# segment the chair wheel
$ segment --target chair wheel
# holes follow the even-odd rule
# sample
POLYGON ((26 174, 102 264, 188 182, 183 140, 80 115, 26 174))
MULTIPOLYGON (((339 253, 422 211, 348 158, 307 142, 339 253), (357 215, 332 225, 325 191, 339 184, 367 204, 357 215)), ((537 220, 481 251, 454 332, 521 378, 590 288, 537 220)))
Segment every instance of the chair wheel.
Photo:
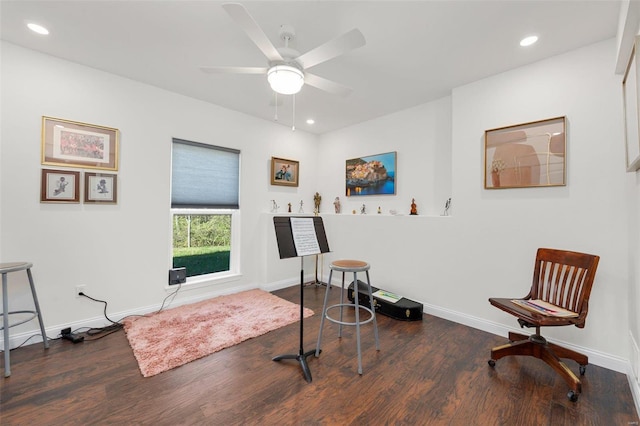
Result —
POLYGON ((491 359, 489 360, 488 361, 488 365, 492 367, 495 367, 496 363, 495 360, 491 359))
POLYGON ((568 399, 572 402, 576 402, 578 399, 578 394, 577 394, 572 390, 570 390, 567 395, 568 399))
POLYGON ((582 376, 584 375, 586 370, 586 366, 584 365, 580 365, 579 368, 580 375, 582 376))

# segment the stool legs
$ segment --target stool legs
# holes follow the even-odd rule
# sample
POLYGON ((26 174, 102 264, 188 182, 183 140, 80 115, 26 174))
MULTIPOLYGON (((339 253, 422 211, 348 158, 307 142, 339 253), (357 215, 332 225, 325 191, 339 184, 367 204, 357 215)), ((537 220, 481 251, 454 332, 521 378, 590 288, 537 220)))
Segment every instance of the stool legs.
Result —
POLYGON ((333 270, 330 270, 330 272, 325 293, 323 308, 321 318, 320 329, 316 349, 315 356, 318 357, 320 353, 321 349, 321 345, 322 335, 324 325, 325 317, 325 312, 327 305, 329 293, 331 287, 331 283, 333 270))
MULTIPOLYGON (((356 329, 357 355, 358 359, 358 374, 363 375, 362 364, 360 326, 360 310, 357 271, 353 272, 354 293, 355 323, 344 323, 343 318, 344 308, 347 306, 344 301, 345 271, 342 272, 340 295, 340 302, 337 306, 333 305, 332 307, 339 307, 340 311, 339 322, 332 318, 331 321, 338 323, 339 327, 338 337, 342 338, 342 329, 343 325, 355 325, 356 329)), ((332 280, 333 268, 330 272, 324 299, 320 327, 315 355, 317 358, 320 354, 323 329, 325 320, 328 316, 327 312, 328 298, 332 280)), ((376 350, 380 351, 379 340, 375 310, 370 281, 368 270, 366 271, 367 287, 367 291, 370 303, 369 307, 372 318, 364 322, 373 321, 376 350)))
MULTIPOLYGON (((2 273, 2 286, 3 308, 3 331, 4 353, 4 377, 8 377, 11 375, 10 362, 10 354, 9 317, 8 292, 7 273, 2 273)), ((49 344, 45 329, 39 304, 32 274, 30 268, 27 268, 26 270, 31 292, 35 307, 35 315, 37 316, 45 349, 49 348, 49 344)), ((26 312, 32 313, 30 310, 26 312)))
POLYGON ((3 273, 2 276, 2 284, 3 306, 3 331, 4 353, 4 377, 9 377, 11 373, 10 370, 10 354, 9 331, 8 299, 7 278, 7 274, 3 273))
MULTIPOLYGON (((372 293, 372 292, 369 275, 369 270, 365 271, 367 280, 368 288, 368 294, 370 303, 370 307, 371 311, 375 313, 374 299, 372 293)), ((374 314, 373 319, 374 332, 375 340, 376 350, 380 351, 378 332, 376 316, 374 314)))
POLYGON ((30 286, 35 307, 37 315, 45 349, 49 349, 49 344, 45 330, 44 324, 39 304, 31 271, 30 267, 27 271, 28 278, 30 286))

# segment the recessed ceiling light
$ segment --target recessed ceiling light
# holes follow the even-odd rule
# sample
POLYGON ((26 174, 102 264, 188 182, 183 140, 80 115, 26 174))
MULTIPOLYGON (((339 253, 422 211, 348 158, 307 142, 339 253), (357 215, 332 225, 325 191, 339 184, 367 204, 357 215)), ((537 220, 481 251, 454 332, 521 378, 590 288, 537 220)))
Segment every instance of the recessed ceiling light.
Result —
POLYGON ((315 123, 315 120, 311 119, 307 119, 306 122, 306 123, 311 125, 315 123))
POLYGON ((39 34, 44 35, 48 35, 50 31, 46 28, 40 25, 35 23, 29 22, 27 25, 29 29, 39 34))
POLYGON ((538 37, 534 35, 523 38, 520 42, 520 46, 527 47, 525 46, 529 46, 537 42, 538 38, 538 37))

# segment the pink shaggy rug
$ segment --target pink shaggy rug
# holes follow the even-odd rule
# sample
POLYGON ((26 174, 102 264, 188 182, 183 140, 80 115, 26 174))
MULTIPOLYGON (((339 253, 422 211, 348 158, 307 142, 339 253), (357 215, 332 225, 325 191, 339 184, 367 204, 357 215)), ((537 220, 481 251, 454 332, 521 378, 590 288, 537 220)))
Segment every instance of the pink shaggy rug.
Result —
MULTIPOLYGON (((300 305, 285 300, 265 291, 256 289, 219 297, 163 311, 143 317, 128 318, 123 321, 126 334, 143 377, 149 377, 198 359, 241 342, 298 321, 300 317, 300 305)), ((304 318, 313 315, 313 311, 304 307, 304 318)))

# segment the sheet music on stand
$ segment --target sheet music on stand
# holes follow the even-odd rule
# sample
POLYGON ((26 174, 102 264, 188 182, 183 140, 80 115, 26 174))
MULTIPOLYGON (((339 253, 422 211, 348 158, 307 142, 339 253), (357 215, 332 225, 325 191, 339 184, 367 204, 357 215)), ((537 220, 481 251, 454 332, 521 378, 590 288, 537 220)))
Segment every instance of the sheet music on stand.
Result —
POLYGON ((294 217, 290 219, 292 233, 295 247, 298 256, 303 256, 319 254, 321 253, 314 224, 313 218, 304 218, 294 217))

